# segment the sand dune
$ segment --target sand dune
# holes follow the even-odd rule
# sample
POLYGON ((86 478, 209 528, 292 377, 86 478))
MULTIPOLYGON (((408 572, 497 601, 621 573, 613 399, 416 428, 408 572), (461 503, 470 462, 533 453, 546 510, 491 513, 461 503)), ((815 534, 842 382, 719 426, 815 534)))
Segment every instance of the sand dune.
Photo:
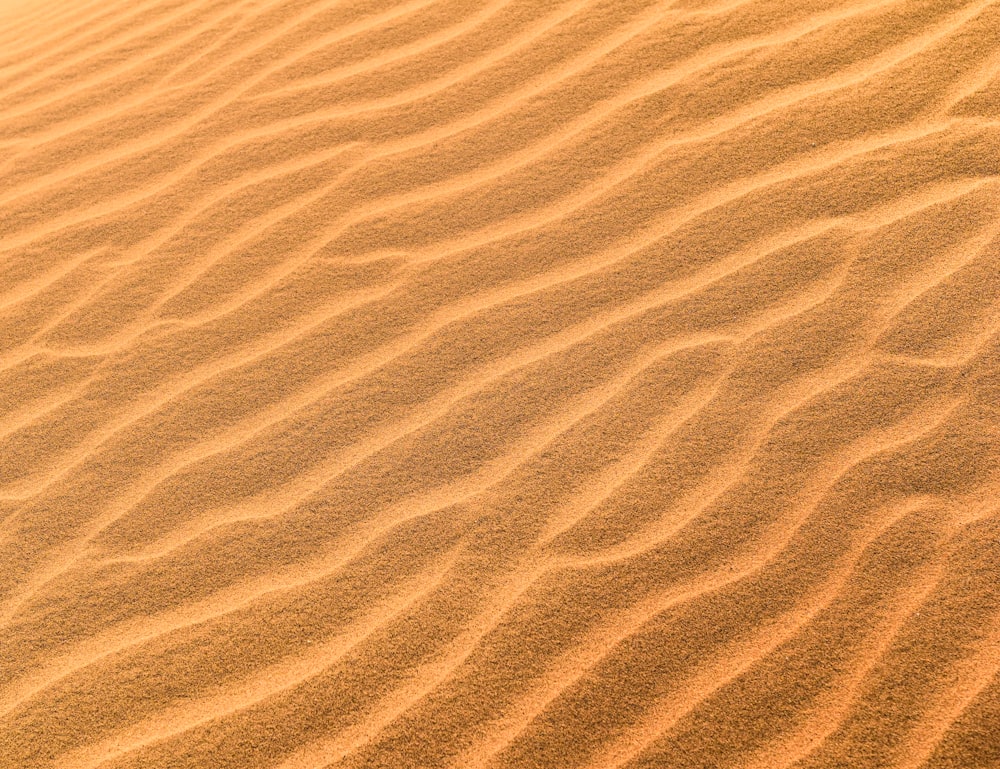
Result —
POLYGON ((5 0, 0 18, 0 769, 279 768, 829 769, 833 767, 1000 768, 1000 5, 993 0, 106 0, 5 0))

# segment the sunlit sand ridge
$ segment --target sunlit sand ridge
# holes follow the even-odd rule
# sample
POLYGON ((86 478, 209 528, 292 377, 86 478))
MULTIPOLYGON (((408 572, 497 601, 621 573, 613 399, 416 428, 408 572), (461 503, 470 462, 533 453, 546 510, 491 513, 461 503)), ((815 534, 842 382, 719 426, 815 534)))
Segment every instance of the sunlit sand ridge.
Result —
POLYGON ((995 0, 570 0, 77 0, 4 2, 0 11, 0 761, 1 769, 424 769, 772 769, 1000 767, 1000 10, 995 0))

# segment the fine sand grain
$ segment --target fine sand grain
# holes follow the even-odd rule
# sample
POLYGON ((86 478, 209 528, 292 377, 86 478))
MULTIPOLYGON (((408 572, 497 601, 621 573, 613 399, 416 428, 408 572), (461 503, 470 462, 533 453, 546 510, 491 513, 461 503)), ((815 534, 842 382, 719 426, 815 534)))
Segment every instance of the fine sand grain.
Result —
POLYGON ((0 769, 997 769, 1000 765, 1000 1, 986 0, 0 0, 0 769))

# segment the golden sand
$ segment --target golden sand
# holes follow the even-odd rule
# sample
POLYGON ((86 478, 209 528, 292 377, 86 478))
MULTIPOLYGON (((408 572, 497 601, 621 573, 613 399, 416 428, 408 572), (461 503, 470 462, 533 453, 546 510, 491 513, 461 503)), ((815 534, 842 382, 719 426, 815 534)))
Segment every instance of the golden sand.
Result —
POLYGON ((0 761, 1 769, 832 769, 997 769, 1000 758, 1000 2, 985 0, 5 0, 0 7, 0 761))

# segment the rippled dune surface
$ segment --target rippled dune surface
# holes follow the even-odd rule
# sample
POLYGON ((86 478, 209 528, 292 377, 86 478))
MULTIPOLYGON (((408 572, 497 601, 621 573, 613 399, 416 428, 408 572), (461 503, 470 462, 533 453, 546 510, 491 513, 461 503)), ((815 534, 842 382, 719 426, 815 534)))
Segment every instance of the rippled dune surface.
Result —
POLYGON ((959 0, 5 0, 0 14, 0 768, 59 769, 667 769, 996 769, 1000 752, 1000 2, 959 0))

